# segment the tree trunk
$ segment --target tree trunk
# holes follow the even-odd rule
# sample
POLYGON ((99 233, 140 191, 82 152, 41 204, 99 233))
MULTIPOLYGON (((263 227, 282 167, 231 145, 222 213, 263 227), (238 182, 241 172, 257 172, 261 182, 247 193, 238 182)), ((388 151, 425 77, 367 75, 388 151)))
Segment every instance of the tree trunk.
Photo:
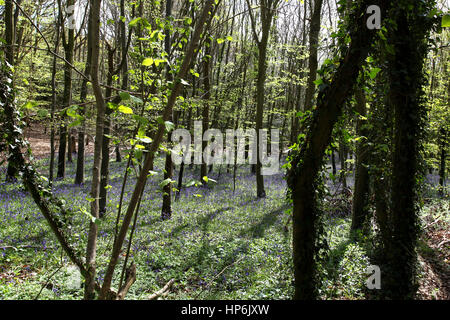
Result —
MULTIPOLYGON (((105 108, 105 103, 99 81, 99 63, 100 41, 99 37, 100 25, 100 16, 101 0, 91 0, 90 25, 88 39, 88 45, 92 51, 91 77, 93 89, 96 100, 97 111, 96 128, 96 135, 94 151, 94 159, 92 175, 91 198, 95 199, 91 203, 91 215, 93 219, 99 219, 99 207, 100 173, 100 169, 102 154, 102 146, 105 108)), ((96 222, 91 220, 88 236, 88 240, 86 256, 86 262, 88 273, 86 279, 84 296, 85 300, 94 298, 94 294, 96 267, 96 259, 97 239, 98 227, 96 222)))
MULTIPOLYGON (((75 180, 75 184, 80 184, 84 183, 84 175, 85 153, 85 135, 86 123, 84 118, 78 131, 78 145, 77 162, 77 166, 75 180)), ((82 81, 80 96, 80 103, 82 104, 86 102, 87 94, 87 79, 90 74, 90 68, 92 57, 92 47, 88 46, 87 51, 87 55, 84 73, 85 77, 82 81)), ((80 111, 80 115, 84 117, 86 106, 81 106, 80 111)))
MULTIPOLYGON (((54 171, 55 149, 55 113, 57 101, 56 94, 56 87, 57 59, 56 55, 53 57, 51 85, 52 83, 52 94, 51 117, 50 142, 50 153, 49 176, 49 185, 52 186, 54 178, 54 171)), ((56 32, 55 47, 54 51, 57 55, 59 50, 60 34, 60 20, 61 18, 58 14, 58 18, 56 20, 56 32)))
MULTIPOLYGON (((172 183, 167 183, 163 188, 163 201, 162 205, 161 216, 162 220, 166 220, 171 218, 172 214, 172 209, 171 205, 172 199, 172 183)), ((164 176, 164 180, 168 179, 172 179, 173 175, 173 167, 172 156, 170 152, 167 152, 166 154, 164 176)), ((166 53, 170 54, 171 41, 170 36, 170 32, 166 30, 165 41, 165 49, 166 53)), ((166 18, 169 18, 171 16, 172 8, 172 0, 166 0, 166 18)), ((166 76, 170 82, 171 79, 168 66, 166 69, 166 76)), ((173 111, 168 121, 174 121, 175 126, 178 119, 173 119, 173 111)), ((168 143, 171 143, 172 136, 171 132, 168 132, 168 143)))
MULTIPOLYGON (((12 66, 14 66, 14 58, 15 30, 14 25, 13 4, 12 0, 6 0, 5 3, 4 17, 5 21, 5 38, 7 47, 5 51, 5 60, 12 66)), ((17 171, 16 167, 14 163, 18 160, 14 155, 14 153, 10 152, 10 156, 8 159, 8 163, 6 177, 6 182, 12 182, 16 181, 17 171)), ((13 82, 13 88, 14 86, 14 81, 12 78, 13 82)))
MULTIPOLYGON (((210 57, 206 57, 211 54, 211 47, 212 43, 208 35, 205 44, 205 55, 203 59, 203 68, 204 78, 203 82, 204 92, 204 103, 202 113, 202 123, 203 135, 209 128, 209 101, 211 97, 210 74, 210 57)), ((200 176, 200 181, 203 181, 203 177, 208 176, 207 169, 207 165, 204 158, 201 165, 200 176)), ((202 151, 206 148, 208 143, 207 141, 202 141, 202 151)))
POLYGON ((426 10, 416 1, 402 1, 393 11, 396 27, 391 27, 388 34, 388 42, 396 53, 388 56, 388 65, 390 84, 389 100, 394 112, 394 143, 391 198, 393 235, 388 250, 388 269, 385 273, 385 284, 383 288, 385 295, 393 299, 413 299, 417 289, 416 276, 416 268, 417 258, 415 249, 418 236, 418 214, 416 188, 419 147, 418 140, 422 131, 421 120, 425 112, 422 102, 423 66, 427 51, 427 43, 428 27, 422 16, 428 16, 426 10), (407 5, 412 7, 410 15, 403 7, 407 5))
POLYGON ((314 102, 313 103, 314 94, 316 86, 314 82, 316 80, 318 65, 318 50, 319 40, 321 25, 321 12, 322 8, 323 0, 314 0, 314 9, 313 14, 311 20, 309 36, 309 68, 308 85, 306 90, 305 99, 305 111, 312 109, 314 102))
MULTIPOLYGON (((75 36, 74 29, 70 28, 67 33, 67 36, 64 28, 62 31, 63 46, 65 52, 64 79, 64 87, 62 103, 64 108, 71 106, 72 96, 72 68, 74 57, 74 52, 75 36)), ((66 165, 65 163, 66 151, 71 159, 70 150, 67 150, 67 144, 68 134, 68 130, 65 121, 66 117, 64 114, 61 119, 60 130, 60 136, 58 156, 58 167, 57 178, 64 178, 66 165)), ((75 0, 68 0, 66 5, 70 6, 75 4, 75 0)), ((64 8, 59 9, 63 12, 64 8)))
MULTIPOLYGON (((368 5, 373 4, 373 0, 361 1, 355 12, 350 15, 349 33, 351 41, 348 50, 344 51, 340 59, 339 66, 334 73, 328 86, 319 91, 317 106, 312 119, 311 125, 301 149, 293 154, 292 166, 289 175, 288 183, 292 191, 293 209, 293 252, 295 283, 295 290, 294 299, 315 299, 317 295, 317 271, 316 262, 318 226, 318 210, 316 202, 316 185, 319 171, 321 167, 325 151, 329 144, 333 128, 342 111, 343 106, 355 83, 358 75, 371 47, 375 32, 367 29, 364 13, 368 5)), ((380 6, 385 1, 380 1, 380 6)))
POLYGON ((356 134, 361 139, 357 142, 356 159, 356 171, 354 191, 353 199, 351 232, 355 232, 356 230, 361 229, 368 215, 368 204, 369 182, 369 178, 367 166, 368 154, 366 136, 367 138, 367 129, 363 128, 366 124, 365 118, 367 114, 366 105, 366 98, 362 89, 357 89, 355 93, 356 101, 356 110, 358 113, 357 118, 358 116, 356 134))

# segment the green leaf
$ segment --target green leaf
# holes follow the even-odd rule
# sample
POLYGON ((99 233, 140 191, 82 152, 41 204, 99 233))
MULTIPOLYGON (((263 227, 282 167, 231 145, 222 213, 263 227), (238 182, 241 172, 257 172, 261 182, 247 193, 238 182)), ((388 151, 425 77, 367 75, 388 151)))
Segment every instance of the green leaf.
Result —
POLYGON ((24 109, 31 110, 36 106, 38 105, 36 104, 38 103, 29 101, 27 102, 23 105, 23 107, 24 109))
POLYGON ((118 107, 118 111, 125 114, 133 114, 133 110, 129 107, 122 105, 121 105, 118 107))
POLYGON ((165 125, 166 130, 169 132, 174 129, 175 125, 171 122, 169 121, 165 121, 164 125, 165 125))
POLYGON ((381 70, 380 68, 373 68, 369 73, 369 77, 373 80, 381 70))
POLYGON ((130 20, 129 26, 130 28, 135 26, 143 19, 140 17, 135 19, 131 21, 130 20))
POLYGON ((119 95, 122 101, 126 101, 130 99, 131 97, 131 95, 129 93, 125 92, 120 92, 119 95))
POLYGON ((450 15, 447 14, 443 16, 442 19, 442 27, 450 27, 450 15))
POLYGON ((323 83, 323 80, 320 78, 316 80, 315 79, 314 84, 318 86, 323 83))
POLYGON ((154 62, 155 61, 151 58, 146 58, 142 63, 143 66, 151 66, 154 62))
POLYGON ((164 180, 158 185, 162 188, 175 181, 171 180, 173 179, 168 178, 164 180))
POLYGON ((155 66, 158 67, 160 63, 162 63, 167 62, 163 59, 155 59, 154 62, 155 66))

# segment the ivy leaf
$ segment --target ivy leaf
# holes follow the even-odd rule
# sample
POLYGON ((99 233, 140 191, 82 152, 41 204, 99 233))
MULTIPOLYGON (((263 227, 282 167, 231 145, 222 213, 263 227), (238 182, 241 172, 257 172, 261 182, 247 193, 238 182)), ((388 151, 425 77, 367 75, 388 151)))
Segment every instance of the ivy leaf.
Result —
POLYGON ((369 73, 369 77, 373 80, 381 70, 380 68, 373 68, 369 73))
POLYGON ((323 80, 320 78, 316 80, 315 79, 314 84, 318 86, 323 83, 323 80))

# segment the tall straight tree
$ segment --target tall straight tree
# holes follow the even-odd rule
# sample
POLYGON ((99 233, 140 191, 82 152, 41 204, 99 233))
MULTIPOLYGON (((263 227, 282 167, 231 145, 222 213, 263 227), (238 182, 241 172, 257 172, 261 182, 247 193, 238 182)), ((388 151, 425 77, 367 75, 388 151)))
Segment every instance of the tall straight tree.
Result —
MULTIPOLYGON (((161 217, 163 220, 170 219, 172 214, 172 208, 171 204, 172 200, 172 183, 167 183, 163 188, 163 200, 161 212, 161 217)), ((166 154, 164 176, 164 180, 172 179, 173 175, 173 167, 172 156, 170 152, 167 152, 166 154)), ((165 40, 165 49, 166 53, 170 55, 171 47, 171 40, 170 31, 166 29, 165 40)), ((172 14, 172 0, 166 0, 166 19, 170 18, 172 14)), ((167 65, 166 72, 169 81, 170 77, 170 69, 167 65)), ((171 133, 169 130, 168 135, 168 141, 171 142, 171 133)), ((173 111, 170 120, 174 122, 173 111)), ((170 56, 167 58, 170 59, 170 56)))
POLYGON ((261 32, 261 37, 258 33, 256 20, 252 10, 252 6, 250 0, 246 0, 248 5, 251 22, 252 33, 258 49, 258 70, 256 92, 256 101, 257 105, 256 114, 257 152, 256 174, 257 196, 259 198, 264 198, 266 194, 264 187, 264 179, 262 174, 261 151, 260 130, 262 129, 263 123, 263 117, 265 98, 265 85, 267 69, 267 50, 271 26, 280 0, 259 0, 260 8, 261 32))
MULTIPOLYGON (((7 47, 5 51, 5 60, 12 66, 14 66, 14 51, 15 40, 16 36, 14 20, 14 6, 12 0, 6 0, 5 3, 4 17, 5 23, 5 38, 7 47)), ((6 175, 6 181, 8 182, 15 181, 17 172, 16 166, 14 164, 17 160, 15 157, 14 153, 10 153, 10 157, 8 159, 8 165, 6 175)))
POLYGON ((366 138, 368 134, 366 121, 367 111, 365 94, 363 89, 357 89, 355 93, 357 117, 356 134, 359 137, 363 137, 357 142, 356 157, 356 170, 354 191, 352 211, 352 217, 351 232, 355 232, 357 230, 362 228, 366 218, 368 215, 368 210, 369 178, 369 174, 367 166, 368 152, 366 138))
MULTIPOLYGON (((72 101, 72 67, 74 59, 75 31, 73 27, 69 26, 66 34, 65 26, 61 24, 62 31, 61 33, 63 46, 65 55, 64 76, 64 87, 62 103, 64 108, 69 107, 72 101)), ((68 133, 67 126, 64 122, 66 117, 63 114, 59 130, 59 136, 58 164, 57 177, 60 178, 64 178, 66 165, 65 163, 66 153, 70 153, 70 150, 67 151, 67 147, 68 133)), ((61 1, 58 0, 58 6, 61 16, 63 16, 63 12, 67 11, 68 7, 75 5, 76 0, 67 0, 66 7, 63 7, 61 1)), ((69 14, 67 13, 67 18, 62 20, 66 22, 69 18, 69 14)))
POLYGON ((94 150, 94 159, 92 173, 91 198, 91 215, 93 219, 90 222, 86 255, 87 272, 84 295, 85 300, 94 298, 96 266, 96 255, 98 227, 94 220, 99 218, 99 202, 100 180, 100 170, 102 154, 102 148, 105 108, 105 101, 100 84, 99 75, 100 36, 100 18, 101 0, 91 0, 91 5, 90 9, 89 22, 88 47, 92 50, 91 73, 91 79, 93 90, 96 100, 97 117, 96 120, 96 136, 94 150))
MULTIPOLYGON (((210 107, 209 107, 211 95, 210 66, 211 56, 210 58, 211 48, 212 43, 210 36, 207 36, 207 39, 205 43, 205 55, 203 58, 203 71, 204 103, 202 113, 202 124, 203 134, 208 130, 209 126, 209 112, 210 107)), ((205 161, 203 161, 201 166, 200 175, 200 182, 207 174, 207 165, 205 161)), ((207 146, 207 141, 203 141, 202 146, 203 151, 207 146)))
POLYGON ((311 110, 313 106, 313 101, 315 89, 315 83, 317 75, 318 63, 318 50, 319 40, 321 25, 321 11, 323 3, 323 0, 314 0, 314 8, 312 14, 310 26, 309 37, 309 72, 306 92, 305 95, 305 110, 311 110))
MULTIPOLYGON (((86 102, 88 90, 87 84, 90 73, 90 68, 92 57, 92 47, 88 46, 87 50, 87 54, 84 73, 85 76, 82 81, 80 93, 80 104, 82 104, 80 111, 81 116, 83 117, 81 125, 78 131, 78 144, 77 161, 77 165, 75 179, 75 184, 80 184, 84 183, 84 175, 85 153, 85 135, 86 123, 84 118, 86 113, 85 110, 85 105, 82 105, 86 102)), ((90 25, 90 21, 88 21, 88 35, 89 33, 90 25)))
MULTIPOLYGON (((50 133, 50 153, 49 176, 49 185, 52 186, 54 178, 55 146, 55 114, 57 102, 57 91, 56 93, 57 85, 56 81, 57 67, 57 56, 55 55, 53 56, 52 71, 52 77, 51 81, 52 89, 51 122, 50 133)), ((59 13, 55 16, 55 32, 55 46, 54 53, 58 54, 60 42, 60 25, 61 17, 59 13)))

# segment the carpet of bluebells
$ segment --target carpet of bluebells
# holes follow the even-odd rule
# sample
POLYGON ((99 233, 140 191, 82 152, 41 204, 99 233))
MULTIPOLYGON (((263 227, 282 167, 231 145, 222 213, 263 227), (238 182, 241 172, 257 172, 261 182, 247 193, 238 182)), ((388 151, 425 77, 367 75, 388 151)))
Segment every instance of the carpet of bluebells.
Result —
MULTIPOLYGON (((293 285, 291 231, 284 173, 265 177, 267 198, 258 200, 255 196, 255 177, 246 166, 239 168, 237 173, 236 188, 233 193, 233 173, 226 173, 226 167, 216 167, 208 176, 216 181, 209 181, 207 187, 195 186, 182 188, 180 199, 173 201, 173 214, 170 220, 162 221, 160 215, 162 200, 161 184, 163 163, 161 157, 155 165, 156 174, 149 178, 141 205, 131 249, 131 260, 137 264, 137 279, 128 294, 126 299, 145 299, 173 278, 175 283, 170 292, 164 299, 290 299, 293 293, 293 285)), ((76 269, 66 257, 36 205, 20 183, 12 184, 0 183, 0 299, 81 299, 83 294, 83 283, 76 269)), ((365 249, 348 241, 348 234, 350 217, 344 201, 343 205, 327 204, 334 207, 326 216, 326 236, 330 250, 321 270, 324 277, 321 296, 328 299, 343 298, 355 299, 364 298, 365 267, 370 264, 365 249)), ((74 185, 75 164, 68 164, 66 178, 55 183, 52 191, 76 213, 72 218, 71 242, 84 252, 87 239, 89 219, 82 209, 89 211, 89 198, 90 181, 83 185, 74 185)), ((98 281, 102 281, 112 247, 113 233, 125 164, 111 162, 107 213, 100 223, 97 261, 98 281)), ((186 166, 184 179, 186 183, 199 176, 198 168, 186 166)), ((133 189, 135 179, 130 179, 125 191, 124 212, 133 189)), ((35 161, 38 169, 47 175, 48 159, 35 161)), ((88 159, 86 165, 86 177, 90 176, 93 159, 88 159)), ((113 286, 117 289, 121 266, 116 271, 113 286)), ((123 265, 125 253, 121 253, 121 261, 123 265)), ((178 167, 173 178, 177 179, 178 167)), ((3 167, 0 175, 4 177, 3 167)))

